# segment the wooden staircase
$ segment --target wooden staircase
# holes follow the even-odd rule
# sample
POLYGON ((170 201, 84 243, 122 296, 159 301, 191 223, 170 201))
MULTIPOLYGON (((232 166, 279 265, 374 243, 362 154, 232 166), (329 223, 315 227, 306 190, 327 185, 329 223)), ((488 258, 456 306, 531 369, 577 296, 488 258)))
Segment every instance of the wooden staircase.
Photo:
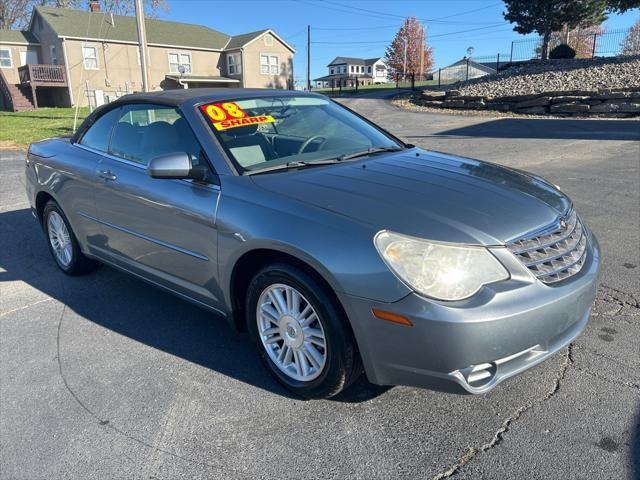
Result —
POLYGON ((17 112, 18 111, 33 110, 35 107, 31 99, 24 94, 18 85, 8 83, 4 75, 0 70, 0 93, 4 98, 5 109, 6 108, 11 111, 17 112))

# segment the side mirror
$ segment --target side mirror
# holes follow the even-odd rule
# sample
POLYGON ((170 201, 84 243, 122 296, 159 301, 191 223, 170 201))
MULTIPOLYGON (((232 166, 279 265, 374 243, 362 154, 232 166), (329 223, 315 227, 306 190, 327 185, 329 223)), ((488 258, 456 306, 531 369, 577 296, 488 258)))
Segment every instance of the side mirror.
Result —
POLYGON ((207 176, 206 168, 194 167, 188 154, 183 152, 177 152, 158 156, 151 159, 147 167, 147 172, 152 178, 165 179, 193 179, 199 181, 205 181, 207 176))

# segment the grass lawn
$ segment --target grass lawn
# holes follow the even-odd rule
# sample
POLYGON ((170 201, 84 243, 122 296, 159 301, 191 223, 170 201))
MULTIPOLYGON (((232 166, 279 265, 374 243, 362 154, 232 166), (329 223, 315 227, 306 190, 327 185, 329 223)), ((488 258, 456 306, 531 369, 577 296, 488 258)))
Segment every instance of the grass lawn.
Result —
MULTIPOLYGON (((15 112, 0 111, 0 147, 25 147, 35 141, 50 137, 68 135, 72 135, 75 112, 75 108, 41 108, 33 111, 15 112)), ((78 127, 89 112, 89 108, 80 108, 78 112, 78 127)))

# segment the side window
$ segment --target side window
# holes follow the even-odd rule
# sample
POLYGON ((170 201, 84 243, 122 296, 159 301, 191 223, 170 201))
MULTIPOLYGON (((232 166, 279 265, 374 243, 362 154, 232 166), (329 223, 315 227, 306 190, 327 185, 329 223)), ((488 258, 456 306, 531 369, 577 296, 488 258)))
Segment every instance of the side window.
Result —
POLYGON ((119 117, 120 108, 115 108, 101 116, 93 123, 81 137, 80 144, 100 151, 107 152, 111 135, 113 128, 119 117))
POLYGON ((140 104, 138 105, 127 105, 121 108, 114 130, 111 142, 110 153, 115 156, 146 166, 152 158, 165 154, 183 152, 189 154, 193 165, 201 164, 203 158, 199 144, 187 122, 175 108, 157 105, 140 104))

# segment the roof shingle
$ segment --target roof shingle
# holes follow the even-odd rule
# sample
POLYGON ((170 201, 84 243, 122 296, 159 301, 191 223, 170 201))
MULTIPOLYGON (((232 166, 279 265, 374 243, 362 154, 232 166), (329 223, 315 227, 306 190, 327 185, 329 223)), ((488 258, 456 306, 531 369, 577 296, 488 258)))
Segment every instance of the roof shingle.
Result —
MULTIPOLYGON (((62 36, 132 42, 138 41, 135 17, 113 15, 103 12, 93 12, 78 10, 37 6, 36 10, 53 29, 58 35, 62 36)), ((145 18, 145 24, 148 44, 156 44, 218 50, 222 50, 231 37, 223 33, 204 26, 145 18)))
POLYGON ((234 36, 232 37, 226 47, 227 50, 239 48, 245 45, 256 38, 268 31, 268 29, 264 29, 257 31, 248 33, 234 36))
POLYGON ((39 44, 38 40, 32 33, 28 31, 12 30, 8 30, 0 29, 0 43, 4 43, 9 42, 9 43, 32 44, 39 44))
POLYGON ((347 64, 360 65, 372 65, 383 57, 379 57, 370 59, 366 59, 351 57, 343 57, 339 56, 334 59, 328 66, 335 65, 347 64))

